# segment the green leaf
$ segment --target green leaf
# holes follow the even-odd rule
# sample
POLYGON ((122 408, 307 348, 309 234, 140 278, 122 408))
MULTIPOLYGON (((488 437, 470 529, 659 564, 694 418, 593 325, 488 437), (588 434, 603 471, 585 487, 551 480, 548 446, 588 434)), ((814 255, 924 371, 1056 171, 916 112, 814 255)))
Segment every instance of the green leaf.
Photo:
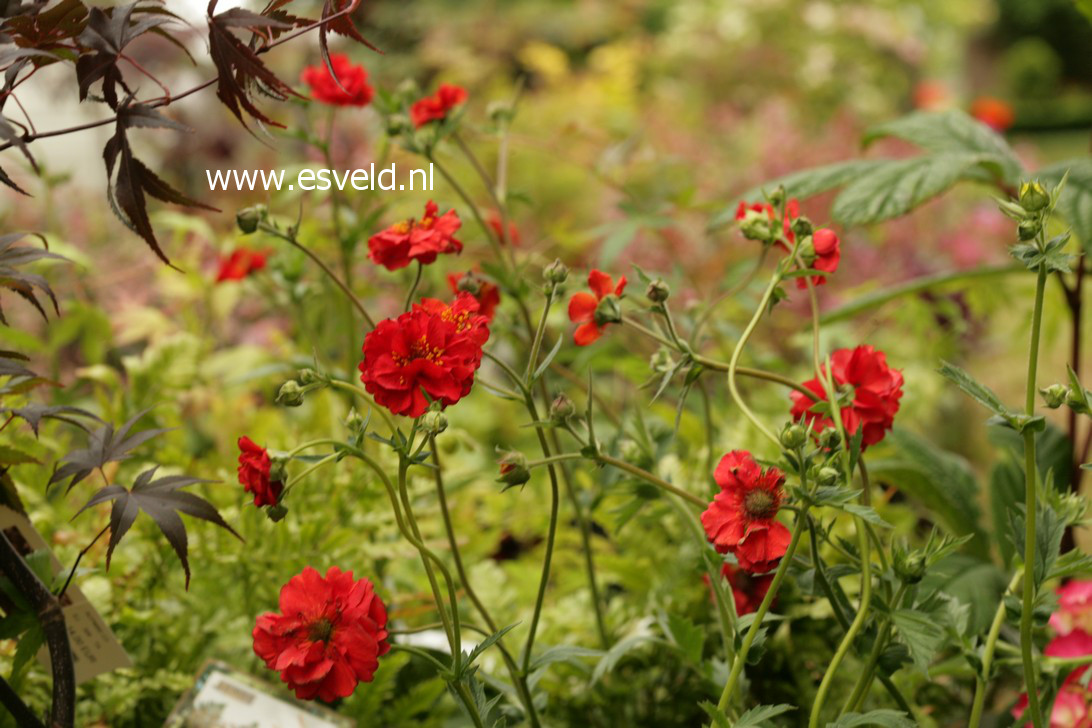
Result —
POLYGON ((531 384, 535 383, 542 375, 550 365, 560 350, 565 340, 563 336, 559 336, 555 344, 547 355, 535 370, 532 377, 531 384))
POLYGON ((1011 457, 1003 453, 1000 460, 994 465, 990 475, 989 502, 993 527, 993 540, 998 546, 1003 564, 1011 563, 1014 553, 1014 548, 1008 530, 1010 519, 1009 515, 1018 504, 1024 502, 1024 471, 1011 457))
POLYGON ((724 713, 714 704, 710 701, 703 701, 698 704, 711 719, 714 728, 733 728, 732 724, 724 713))
POLYGON ((840 717, 837 721, 827 724, 827 728, 856 728, 860 727, 881 728, 915 728, 917 724, 907 716, 905 712, 886 709, 870 711, 866 713, 848 713, 840 717))
POLYGON ((937 369, 940 374, 954 383, 965 393, 994 413, 995 417, 990 419, 988 423, 1008 427, 1021 433, 1028 429, 1039 431, 1045 430, 1045 417, 1029 415, 1009 410, 994 391, 977 381, 966 371, 946 361, 942 361, 942 365, 937 369))
POLYGON ((831 213, 835 220, 847 226, 874 223, 900 216, 943 192, 990 158, 980 153, 960 152, 931 154, 909 159, 893 161, 856 177, 836 198, 831 213))
POLYGON ((626 638, 616 643, 600 660, 593 672, 591 683, 596 683, 606 674, 612 671, 619 661, 629 652, 644 645, 658 641, 654 636, 638 634, 626 638))
POLYGON ((1041 251, 1036 244, 1026 243, 1013 246, 1010 250, 1010 255, 1022 263, 1030 271, 1036 272, 1043 266, 1048 273, 1055 272, 1068 273, 1072 272, 1071 266, 1076 257, 1064 252, 1064 249, 1070 238, 1071 233, 1067 232, 1049 240, 1041 251))
POLYGON ((937 651, 945 642, 945 634, 941 627, 931 618, 923 613, 907 609, 899 609, 892 612, 892 621, 899 635, 910 651, 911 657, 915 665, 927 674, 929 665, 935 656, 937 651))
POLYGON ((704 645, 704 630, 699 626, 695 625, 693 621, 686 617, 675 613, 670 613, 667 618, 667 627, 671 638, 687 660, 694 664, 700 664, 704 645))
MULTIPOLYGON (((763 191, 775 190, 778 186, 784 186, 787 197, 805 199, 850 182, 859 176, 888 163, 890 160, 848 160, 800 171, 772 180, 745 192, 740 199, 748 201, 757 201, 763 199, 763 191)), ((736 203, 712 218, 709 228, 715 228, 730 224, 735 221, 736 203)))
POLYGON ((1047 575, 1047 580, 1063 579, 1080 575, 1092 574, 1092 555, 1085 554, 1078 550, 1074 549, 1058 557, 1047 575))
POLYGON ((33 626, 20 637, 12 662, 11 674, 14 682, 18 682, 22 672, 45 643, 45 633, 36 621, 33 626))
POLYGON ((739 720, 735 722, 735 728, 765 728, 770 725, 768 722, 771 718, 784 714, 797 709, 794 705, 784 704, 776 705, 761 705, 746 711, 740 716, 739 720))
POLYGON ((0 466, 7 467, 24 464, 39 464, 38 460, 26 453, 12 447, 4 445, 0 445, 0 466))
POLYGON ((592 657, 602 657, 605 653, 601 650, 565 645, 551 647, 544 651, 531 663, 529 672, 533 672, 548 665, 560 662, 574 662, 577 658, 592 657))
POLYGON ((474 662, 478 657, 507 633, 518 625, 518 622, 507 626, 490 635, 477 644, 467 655, 465 660, 462 661, 461 669, 464 673, 474 662))
POLYGON ((1061 216, 1069 225, 1079 240, 1084 251, 1092 253, 1092 160, 1082 158, 1065 161, 1038 171, 1036 175, 1044 182, 1057 183, 1069 172, 1065 188, 1062 192, 1055 208, 1055 213, 1061 216))
POLYGON ((883 528, 891 528, 892 524, 883 519, 872 507, 860 504, 849 503, 841 506, 842 510, 859 517, 872 524, 883 528))
POLYGON ((863 142, 865 146, 882 137, 894 137, 907 141, 933 153, 976 153, 984 155, 996 163, 1003 181, 1016 184, 1023 174, 1023 168, 1015 154, 1004 138, 989 127, 961 111, 952 110, 940 112, 915 112, 901 118, 872 127, 865 135, 863 142))
MULTIPOLYGON (((1035 562, 1033 568, 1034 582, 1037 588, 1045 581, 1047 576, 1052 570, 1059 556, 1061 543, 1065 530, 1065 524, 1051 506, 1041 501, 1037 509, 1035 562)), ((1024 552, 1025 540, 1025 525, 1026 513, 1016 511, 1012 516, 1012 535, 1017 554, 1021 556, 1024 552)))

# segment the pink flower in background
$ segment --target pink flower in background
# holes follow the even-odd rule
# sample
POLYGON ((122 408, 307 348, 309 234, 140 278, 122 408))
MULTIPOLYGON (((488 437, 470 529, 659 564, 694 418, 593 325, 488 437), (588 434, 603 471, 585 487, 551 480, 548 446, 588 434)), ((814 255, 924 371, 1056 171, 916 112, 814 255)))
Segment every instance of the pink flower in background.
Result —
POLYGON ((1058 597, 1058 609, 1051 615, 1049 625, 1059 635, 1068 635, 1076 630, 1092 635, 1092 580, 1072 580, 1056 589, 1058 597))

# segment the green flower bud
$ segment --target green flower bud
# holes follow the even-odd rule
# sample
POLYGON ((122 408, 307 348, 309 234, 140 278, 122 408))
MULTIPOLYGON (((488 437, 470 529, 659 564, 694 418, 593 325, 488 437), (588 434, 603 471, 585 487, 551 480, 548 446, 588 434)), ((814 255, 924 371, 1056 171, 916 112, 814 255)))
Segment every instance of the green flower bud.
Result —
POLYGON ((805 267, 811 267, 817 258, 815 251, 813 241, 811 237, 807 237, 801 241, 798 252, 801 261, 805 267))
POLYGON ((839 471, 829 466, 826 466, 819 469, 818 473, 816 475, 816 479, 819 485, 829 487, 834 485, 839 481, 840 477, 839 471))
POLYGON ((653 372, 663 374, 674 369, 675 363, 670 350, 666 347, 660 347, 652 356, 649 361, 650 368, 653 372))
POLYGON ((280 387, 275 399, 276 403, 280 404, 287 407, 296 407, 302 405, 304 398, 304 391, 300 384, 294 380, 289 380, 280 387))
POLYGON ((783 185, 779 185, 769 196, 769 203, 775 208, 779 207, 784 201, 786 197, 786 191, 783 185))
POLYGON ((565 282, 569 274, 569 269, 559 259, 555 259, 555 261, 544 268, 543 275, 546 282, 555 285, 559 285, 565 282))
POLYGON ((620 299, 616 296, 612 294, 603 298, 598 304, 594 313, 594 320, 597 325, 602 326, 614 323, 620 323, 622 320, 622 314, 620 306, 620 299))
POLYGON ((841 443, 841 438, 837 430, 833 428, 827 428, 819 433, 818 439, 820 447, 825 450, 833 450, 839 447, 841 443))
POLYGON ((1044 400, 1047 407, 1051 409, 1057 409, 1065 403, 1069 392, 1069 388, 1060 384, 1055 384, 1039 390, 1044 400))
POLYGON ((795 450, 803 446, 807 440, 807 436, 805 428, 796 424, 789 424, 781 431, 780 438, 780 444, 787 450, 795 450))
POLYGON ((1089 403, 1085 392, 1070 388, 1066 392, 1065 402, 1066 406, 1081 414, 1089 414, 1089 403))
POLYGON ((670 287, 663 280, 658 278, 649 283, 646 292, 647 298, 654 303, 662 303, 669 299, 670 293, 670 287))
POLYGON ((273 455, 271 458, 269 480, 274 483, 285 483, 288 477, 287 470, 287 464, 286 460, 283 456, 273 455))
POLYGON ((1018 225, 1018 236, 1021 241, 1033 240, 1039 234, 1042 229, 1042 222, 1036 218, 1029 218, 1021 221, 1018 225))
POLYGON ((1047 207, 1050 203, 1050 195, 1039 181, 1035 180, 1030 182, 1023 183, 1020 188, 1019 201, 1022 207, 1030 212, 1037 212, 1047 207))
POLYGON ((515 451, 503 452, 498 461, 500 476, 496 482, 505 484, 505 490, 511 487, 523 485, 530 480, 530 474, 526 458, 522 453, 515 451))
POLYGON ((353 434, 357 436, 362 435, 367 425, 367 420, 354 409, 350 410, 344 421, 346 428, 353 434))
POLYGON ((564 393, 559 393, 554 399, 550 406, 549 415, 551 422, 557 425, 563 425, 575 415, 576 409, 574 404, 570 398, 564 393))
POLYGON ((773 231, 772 222, 765 212, 761 212, 753 210, 747 210, 743 218, 740 222, 740 229, 744 237, 750 240, 767 241, 772 237, 773 231))
POLYGON ((448 422, 445 415, 440 410, 429 410, 422 415, 419 420, 419 426, 426 434, 435 436, 441 433, 447 429, 448 422))
POLYGON ((304 368, 299 371, 297 377, 300 383, 306 386, 307 385, 318 383, 323 381, 323 377, 316 371, 310 368, 304 368))
POLYGON ((274 522, 278 522, 284 519, 287 514, 288 510, 285 506, 278 504, 277 505, 266 507, 266 514, 269 519, 274 522))
POLYGON ((404 114, 392 114, 386 118, 386 132, 389 137, 397 137, 407 132, 411 131, 413 127, 409 119, 404 114))
POLYGON ((266 219, 267 213, 267 208, 263 205, 255 205, 238 211, 236 217, 237 226, 243 234, 250 234, 256 231, 260 223, 266 219))
POLYGON ((812 235, 814 231, 814 228, 811 222, 808 218, 801 216, 792 221, 791 228, 795 235, 801 239, 812 235))
POLYGON ((897 577, 905 584, 910 585, 920 583, 926 574, 927 568, 925 555, 918 551, 910 551, 902 546, 894 546, 892 553, 892 564, 897 577))
POLYGON ((469 271, 458 279, 456 286, 457 291, 463 292, 467 292, 475 296, 479 295, 481 288, 481 279, 476 276, 473 272, 469 271))

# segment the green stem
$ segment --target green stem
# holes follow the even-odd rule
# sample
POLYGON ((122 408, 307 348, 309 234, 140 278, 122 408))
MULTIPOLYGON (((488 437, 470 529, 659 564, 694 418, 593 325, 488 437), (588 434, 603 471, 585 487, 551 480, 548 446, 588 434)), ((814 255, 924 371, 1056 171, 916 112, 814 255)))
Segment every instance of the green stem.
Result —
POLYGON ((377 405, 372 397, 367 391, 360 387, 351 383, 335 379, 329 379, 329 385, 331 388, 338 389, 352 393, 364 400, 371 406, 372 410, 378 412, 384 421, 392 435, 396 432, 397 428, 393 420, 385 408, 377 405))
POLYGON ((525 378, 526 386, 530 387, 532 384, 532 377, 538 366, 538 359, 541 346, 545 332, 548 317, 553 301, 555 289, 552 284, 547 291, 543 311, 538 325, 535 332, 527 367, 525 378))
POLYGON ((441 164, 430 151, 425 157, 440 171, 442 176, 469 208, 473 216, 493 248, 495 256, 507 266, 511 265, 508 259, 504 254, 494 232, 485 221, 476 205, 465 190, 442 164, 441 164))
POLYGON ((778 437, 766 427, 754 414, 747 405, 739 391, 736 381, 739 360, 747 342, 757 326, 761 318, 766 312, 771 298, 781 279, 780 267, 772 277, 753 316, 738 341, 729 362, 728 373, 728 380, 729 390, 733 399, 744 415, 758 430, 780 448, 778 437))
POLYGON ((418 259, 417 268, 414 280, 407 294, 403 308, 403 311, 408 312, 410 309, 413 302, 414 296, 421 281, 423 272, 423 265, 418 259))
MULTIPOLYGON (((871 651, 865 664, 864 670, 849 697, 842 708, 842 714, 852 710, 856 710, 867 694, 873 682, 877 665, 888 640, 891 624, 890 612, 880 620, 877 629, 877 634, 871 651)), ((890 611, 897 609, 903 598, 907 588, 906 583, 901 583, 888 606, 890 611)))
MULTIPOLYGON (((1036 446, 1034 429, 1028 428, 1024 433, 1025 473, 1025 552, 1024 556, 1025 572, 1020 627, 1020 637, 1025 681, 1028 697, 1028 712, 1035 728, 1042 728, 1043 720, 1037 687, 1037 668, 1033 652, 1033 613, 1037 586, 1033 567, 1036 553, 1037 491, 1038 471, 1036 461, 1036 446)), ((1026 388, 1025 414, 1034 415, 1039 347, 1044 296, 1047 274, 1045 266, 1041 265, 1038 272, 1033 315, 1026 388)))
POLYGON ((797 516, 789 545, 779 564, 769 588, 757 611, 732 665, 730 673, 718 702, 718 710, 725 712, 729 705, 747 660, 747 656, 756 636, 788 570, 806 525, 808 506, 804 506, 803 510, 797 516))
POLYGON ((1003 593, 985 642, 982 658, 981 674, 977 677, 975 693, 968 728, 978 728, 981 720, 989 681, 989 676, 994 654, 997 647, 1000 631, 1004 623, 1006 614, 1005 596, 1014 590, 1022 578, 1023 572, 1022 568, 1016 571, 1007 588, 1003 593))
POLYGON ((601 453, 595 456, 596 460, 631 474, 679 497, 704 510, 709 505, 706 501, 693 494, 686 491, 649 472, 631 464, 608 455, 601 453))

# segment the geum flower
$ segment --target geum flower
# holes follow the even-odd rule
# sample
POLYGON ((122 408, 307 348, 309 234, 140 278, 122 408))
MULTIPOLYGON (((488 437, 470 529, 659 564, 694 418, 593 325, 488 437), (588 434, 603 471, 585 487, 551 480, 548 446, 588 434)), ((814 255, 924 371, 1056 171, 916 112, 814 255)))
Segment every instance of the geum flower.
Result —
POLYGON ((438 206, 431 200, 426 204, 424 216, 419 220, 411 218, 401 221, 370 237, 368 241, 370 260, 392 271, 405 267, 414 261, 424 264, 435 262, 437 255, 462 252, 463 244, 453 236, 461 226, 461 221, 454 209, 438 216, 438 206))
POLYGON ((340 106, 365 106, 373 99, 374 91, 367 81, 369 75, 363 66, 352 64, 345 54, 331 54, 329 58, 332 67, 337 76, 336 81, 324 62, 305 68, 301 74, 301 81, 309 85, 313 99, 329 105, 340 106))
POLYGON ((478 301, 480 308, 479 313, 486 318, 487 322, 492 322, 495 310, 500 302, 500 294, 499 287, 481 276, 475 271, 468 271, 461 276, 453 273, 448 275, 447 280, 452 293, 457 294, 464 291, 470 293, 478 301))
POLYGON ((627 283, 626 276, 621 276, 616 286, 611 276, 598 270, 592 270, 588 277, 588 283, 593 293, 579 292, 573 295, 569 303, 568 312, 571 322, 579 324, 574 333, 574 341, 579 346, 587 346, 599 339, 608 324, 621 322, 621 312, 618 304, 627 283))
MULTIPOLYGON (((749 203, 745 201, 739 201, 734 219, 743 224, 744 232, 747 237, 753 237, 747 233, 750 223, 764 215, 768 220, 772 221, 776 219, 776 211, 770 203, 761 202, 749 203)), ((791 198, 786 203, 785 214, 782 221, 782 233, 785 239, 791 244, 795 242, 795 234, 792 229, 792 221, 800 216, 800 204, 796 198, 791 198)), ((784 242, 780 240, 775 244, 785 252, 789 252, 789 248, 784 242)), ((764 233, 758 237, 765 238, 769 228, 763 224, 759 231, 764 233)))
POLYGON ((216 279, 216 283, 241 280, 252 274, 265 268, 267 264, 268 251, 259 251, 244 247, 238 247, 228 255, 220 257, 216 279))
POLYGON ((419 128, 433 121, 441 121, 447 118, 452 110, 466 101, 468 94, 464 88, 448 84, 441 84, 434 95, 420 99, 412 104, 410 111, 411 120, 415 128, 419 128))
POLYGON ((783 497, 784 475, 776 468, 762 469, 747 451, 732 451, 723 457, 714 472, 714 477, 721 490, 700 517, 708 537, 720 552, 734 554, 741 569, 752 574, 766 573, 774 569, 787 550, 791 538, 789 530, 776 519, 783 497))
POLYGON ((301 573, 293 577, 281 588, 279 602, 280 613, 266 613, 258 617, 252 634, 254 651, 270 669, 280 672, 281 680, 291 688, 299 699, 319 699, 328 702, 351 695, 359 682, 371 682, 379 664, 378 658, 389 651, 386 608, 368 579, 354 580, 352 572, 330 567, 324 577, 311 567, 306 567, 301 573))
MULTIPOLYGON (((804 259, 809 268, 833 274, 837 269, 840 261, 840 242, 838 237, 832 230, 824 228, 813 231, 811 250, 808 256, 811 260, 804 259)), ((812 275, 811 280, 813 285, 822 285, 826 283, 826 275, 812 275)), ((808 286, 805 279, 801 277, 796 279, 797 288, 804 289, 808 286)))
POLYGON ((277 505, 284 487, 283 482, 271 479, 271 459, 266 449, 259 446, 246 436, 238 438, 240 453, 238 459, 238 479, 246 492, 254 494, 253 504, 258 507, 277 505))
MULTIPOLYGON (((737 615, 743 615, 756 612, 769 590, 773 580, 773 574, 753 575, 732 564, 725 563, 722 567, 721 574, 731 588, 737 615)), ((708 575, 703 575, 704 579, 708 583, 708 575)))
MULTIPOLYGON (((884 353, 866 345, 835 351, 831 357, 831 372, 836 390, 841 419, 846 432, 851 438, 863 427, 862 450, 881 441, 893 424, 894 417, 899 408, 904 380, 901 372, 888 366, 884 353)), ((827 402, 827 395, 822 380, 817 376, 802 385, 814 394, 814 398, 794 390, 791 395, 793 419, 798 421, 804 418, 818 432, 834 425, 828 404, 816 405, 827 402)), ((821 371, 825 375, 825 364, 821 371)))
POLYGON ((453 404, 469 393, 482 358, 482 348, 489 335, 487 319, 479 313, 479 304, 470 293, 463 292, 449 305, 434 299, 424 299, 410 311, 396 318, 383 321, 365 337, 362 362, 359 366, 362 383, 378 404, 398 415, 418 417, 426 411, 431 399, 445 406, 453 404))

